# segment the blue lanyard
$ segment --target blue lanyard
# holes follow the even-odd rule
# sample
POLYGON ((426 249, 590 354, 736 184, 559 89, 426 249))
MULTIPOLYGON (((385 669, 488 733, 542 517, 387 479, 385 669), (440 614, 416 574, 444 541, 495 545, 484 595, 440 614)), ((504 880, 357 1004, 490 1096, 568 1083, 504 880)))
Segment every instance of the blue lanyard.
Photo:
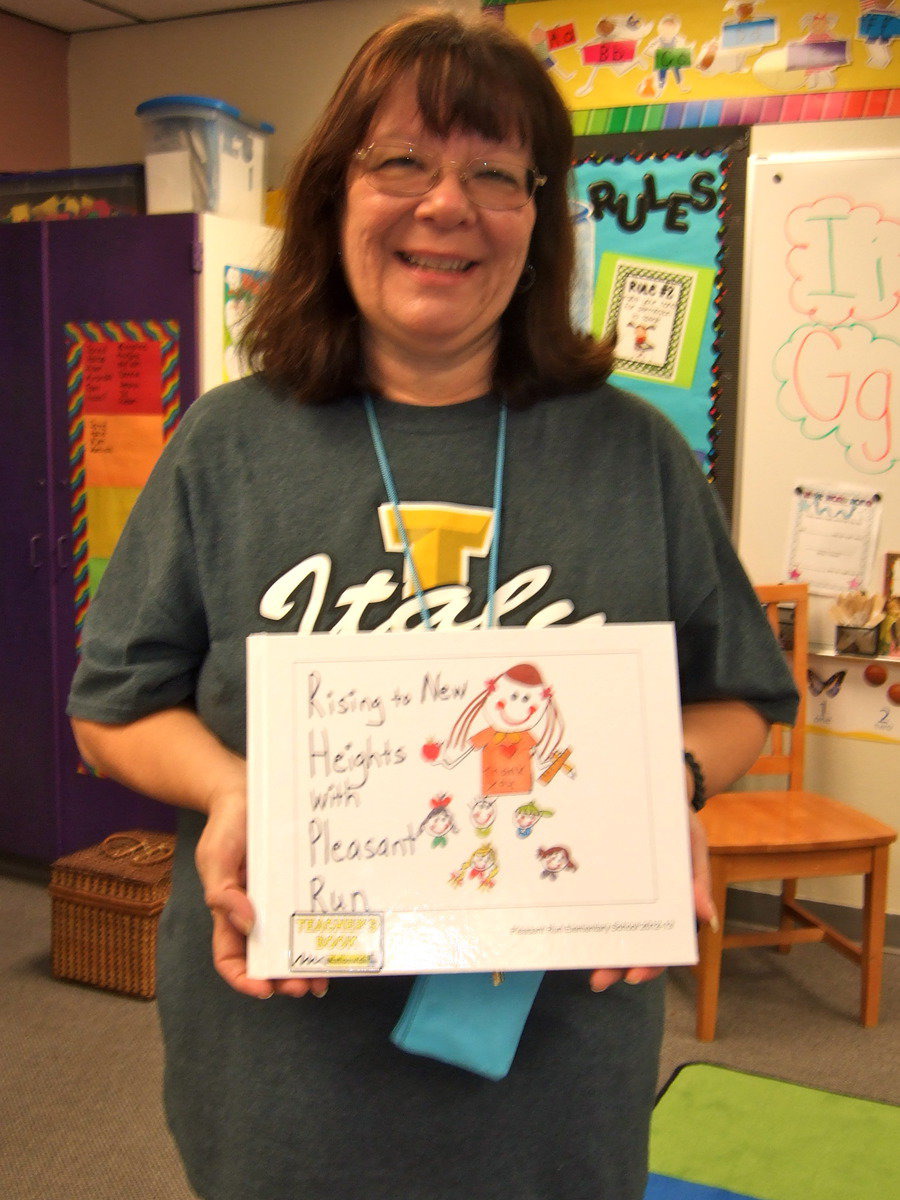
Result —
MULTIPOLYGON (((404 555, 418 600, 423 623, 428 631, 433 629, 430 612, 413 558, 406 528, 400 510, 398 495, 371 396, 365 395, 364 403, 373 443, 387 496, 391 504, 403 548, 404 555)), ((494 626, 494 610, 497 585, 503 492, 503 475, 506 451, 508 412, 506 403, 500 402, 494 478, 493 513, 493 536, 489 555, 488 578, 487 621, 489 628, 494 626)))

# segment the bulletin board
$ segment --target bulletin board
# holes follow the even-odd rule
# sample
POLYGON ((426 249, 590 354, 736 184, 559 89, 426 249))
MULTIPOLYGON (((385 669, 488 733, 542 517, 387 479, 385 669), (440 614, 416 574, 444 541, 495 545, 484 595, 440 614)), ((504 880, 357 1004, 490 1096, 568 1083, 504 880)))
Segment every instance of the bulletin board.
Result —
POLYGON ((900 37, 900 16, 891 0, 832 0, 826 11, 806 0, 779 0, 777 7, 754 0, 728 0, 712 5, 705 0, 682 0, 674 6, 654 0, 635 11, 589 0, 537 0, 525 3, 504 1, 503 21, 530 46, 557 85, 570 111, 654 109, 654 116, 666 124, 640 128, 672 128, 669 118, 694 127, 701 112, 704 124, 751 123, 760 120, 804 120, 805 98, 819 98, 814 110, 822 120, 845 116, 886 115, 894 110, 897 98, 897 44, 900 37))
POLYGON ((680 428, 730 513, 734 489, 744 205, 748 129, 736 127, 707 130, 686 130, 576 138, 572 204, 576 245, 576 274, 573 301, 574 322, 599 337, 615 337, 615 366, 612 382, 649 400, 680 428))
MULTIPOLYGON (((900 153, 868 150, 856 153, 754 157, 749 164, 745 290, 745 366, 742 405, 742 464, 737 526, 739 548, 752 576, 759 582, 794 577, 809 583, 813 594, 811 638, 824 645, 834 636, 825 613, 832 600, 824 581, 806 577, 804 563, 791 565, 790 551, 804 494, 826 520, 843 525, 840 535, 867 535, 872 542, 856 583, 870 592, 882 590, 886 554, 900 551, 900 205, 900 153)), ((819 562, 844 554, 847 537, 834 537, 825 527, 819 562)))

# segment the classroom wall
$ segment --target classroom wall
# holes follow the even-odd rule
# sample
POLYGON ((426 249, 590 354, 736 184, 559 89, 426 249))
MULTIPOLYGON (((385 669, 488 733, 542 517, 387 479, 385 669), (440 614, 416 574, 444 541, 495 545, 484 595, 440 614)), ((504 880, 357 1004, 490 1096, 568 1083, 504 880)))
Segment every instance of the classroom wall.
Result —
MULTIPOLYGON (((354 52, 371 32, 411 7, 402 0, 322 0, 306 4, 79 34, 73 38, 68 72, 73 166, 86 166, 139 161, 143 158, 142 127, 133 110, 139 102, 159 95, 183 93, 205 95, 222 99, 273 124, 277 130, 268 143, 267 185, 280 186, 286 166, 309 130, 354 52)), ((449 7, 478 11, 478 0, 458 0, 449 7)))
POLYGON ((69 165, 69 113, 67 83, 68 36, 7 14, 0 14, 0 171, 54 170, 69 165))
MULTIPOLYGON (((870 591, 879 590, 885 552, 900 549, 896 542, 900 504, 900 464, 878 475, 866 475, 851 467, 835 437, 813 440, 803 437, 798 426, 773 412, 773 386, 755 391, 748 381, 766 377, 742 364, 741 411, 744 425, 739 433, 736 507, 738 548, 754 583, 776 582, 785 579, 791 490, 800 477, 818 483, 847 483, 878 488, 885 507, 872 578, 866 582, 870 591)), ((900 828, 900 744, 814 731, 807 735, 806 786, 864 810, 895 828, 900 828)), ((751 160, 774 155, 800 154, 834 160, 834 187, 841 195, 852 186, 853 162, 840 163, 841 153, 891 150, 900 147, 900 119, 757 126, 751 132, 751 160)), ((801 893, 808 899, 857 907, 862 903, 859 878, 845 877, 806 882, 801 893)), ((745 339, 753 306, 770 303, 772 280, 754 274, 752 248, 745 253, 746 285, 743 298, 745 339)), ((831 645, 834 625, 828 614, 831 599, 814 595, 811 600, 811 642, 831 645)), ((887 912, 900 915, 900 850, 893 848, 887 912)), ((860 663, 832 661, 834 671, 843 666, 859 673, 860 663)), ((897 174, 897 158, 885 160, 884 171, 897 174)), ((900 668, 889 664, 892 678, 900 668)))

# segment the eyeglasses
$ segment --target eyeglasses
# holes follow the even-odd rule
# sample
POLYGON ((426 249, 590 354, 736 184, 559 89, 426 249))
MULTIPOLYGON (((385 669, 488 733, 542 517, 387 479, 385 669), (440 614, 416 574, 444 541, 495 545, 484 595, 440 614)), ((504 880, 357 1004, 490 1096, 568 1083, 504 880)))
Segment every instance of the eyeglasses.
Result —
POLYGON ((453 162, 442 163, 437 156, 426 154, 409 144, 374 143, 356 152, 354 156, 369 184, 382 194, 399 197, 423 196, 434 188, 447 167, 455 170, 464 194, 476 206, 495 211, 518 210, 528 204, 539 187, 546 183, 547 178, 528 167, 504 161, 476 159, 464 164, 453 162))

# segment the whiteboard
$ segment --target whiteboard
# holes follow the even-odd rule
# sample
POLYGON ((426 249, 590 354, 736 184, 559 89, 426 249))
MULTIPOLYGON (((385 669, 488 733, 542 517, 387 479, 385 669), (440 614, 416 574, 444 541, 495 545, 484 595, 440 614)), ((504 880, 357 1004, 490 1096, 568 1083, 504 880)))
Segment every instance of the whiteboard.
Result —
MULTIPOLYGON (((756 156, 750 159, 748 170, 747 242, 745 248, 744 321, 736 533, 739 550, 755 583, 777 582, 787 577, 789 539, 799 483, 878 496, 878 534, 868 576, 861 581, 868 591, 882 590, 885 553, 900 551, 900 153, 869 150, 859 153, 756 156)), ((813 595, 811 641, 829 645, 834 632, 826 614, 832 598, 813 595)))

